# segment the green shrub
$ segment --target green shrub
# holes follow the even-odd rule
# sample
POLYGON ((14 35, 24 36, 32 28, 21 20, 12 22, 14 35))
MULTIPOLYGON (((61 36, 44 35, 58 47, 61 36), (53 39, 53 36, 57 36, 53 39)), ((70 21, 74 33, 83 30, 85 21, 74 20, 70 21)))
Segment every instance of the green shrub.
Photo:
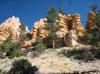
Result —
POLYGON ((57 54, 61 54, 67 57, 72 58, 77 60, 81 60, 85 62, 92 61, 96 59, 99 59, 100 56, 97 55, 100 54, 100 52, 99 54, 97 49, 93 50, 95 49, 88 50, 90 49, 83 49, 85 48, 78 50, 77 49, 69 50, 63 50, 57 54))
POLYGON ((9 72, 6 74, 35 74, 35 73, 38 69, 38 68, 34 66, 33 68, 31 64, 32 63, 30 63, 26 60, 25 59, 21 59, 21 60, 14 61, 12 65, 13 65, 13 66, 9 72))
MULTIPOLYGON (((6 53, 6 56, 12 58, 16 57, 20 48, 20 46, 19 42, 13 43, 12 44, 11 37, 12 39, 12 35, 11 33, 8 37, 3 43, 0 47, 0 51, 1 49, 2 53, 6 53)), ((2 57, 2 54, 1 55, 2 57)))
POLYGON ((6 57, 7 55, 10 59, 11 58, 17 57, 17 56, 20 51, 19 50, 21 49, 19 43, 14 43, 12 47, 11 47, 7 53, 6 57))
POLYGON ((2 48, 3 52, 5 52, 5 53, 9 51, 10 48, 12 48, 13 44, 11 40, 12 34, 12 32, 4 42, 3 41, 2 48))
POLYGON ((41 38, 38 38, 35 43, 32 43, 33 48, 34 46, 33 51, 33 55, 34 57, 40 55, 46 48, 46 47, 43 43, 41 38))
POLYGON ((26 25, 23 23, 21 23, 20 28, 22 30, 26 30, 26 25))

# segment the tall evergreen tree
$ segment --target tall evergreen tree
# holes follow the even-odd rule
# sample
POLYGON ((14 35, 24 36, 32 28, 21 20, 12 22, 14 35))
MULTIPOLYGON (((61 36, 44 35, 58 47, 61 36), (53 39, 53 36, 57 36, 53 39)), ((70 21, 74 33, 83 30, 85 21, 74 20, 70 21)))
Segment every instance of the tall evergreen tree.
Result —
POLYGON ((48 10, 48 15, 46 17, 48 21, 46 22, 48 23, 47 26, 48 30, 50 31, 48 37, 49 38, 52 40, 53 49, 55 49, 55 42, 58 37, 57 36, 56 32, 61 28, 63 27, 59 25, 57 21, 58 21, 58 14, 55 8, 51 7, 53 8, 50 8, 49 12, 48 10))

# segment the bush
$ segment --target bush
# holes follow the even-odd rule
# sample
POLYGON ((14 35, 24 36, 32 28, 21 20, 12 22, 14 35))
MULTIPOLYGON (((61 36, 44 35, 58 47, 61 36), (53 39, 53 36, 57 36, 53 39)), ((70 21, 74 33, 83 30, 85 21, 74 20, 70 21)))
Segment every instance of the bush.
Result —
POLYGON ((5 53, 9 51, 10 48, 12 48, 13 44, 11 40, 12 36, 12 32, 8 37, 3 43, 1 46, 3 51, 4 53, 5 51, 5 53))
POLYGON ((26 60, 24 59, 20 59, 22 60, 14 61, 12 65, 13 65, 13 66, 9 72, 6 74, 35 74, 35 73, 38 69, 38 68, 34 66, 33 68, 31 64, 32 63, 30 63, 26 60))
POLYGON ((94 59, 99 59, 100 56, 97 54, 100 54, 98 49, 83 49, 85 48, 78 50, 79 49, 67 50, 63 50, 57 54, 62 54, 67 57, 72 58, 77 60, 81 60, 85 62, 92 61, 96 60, 94 59))
POLYGON ((19 52, 19 49, 21 49, 19 43, 14 43, 12 47, 11 47, 7 53, 6 57, 7 56, 10 58, 18 57, 17 56, 19 52))
POLYGON ((20 47, 20 43, 19 42, 13 43, 11 37, 12 39, 12 32, 8 37, 3 43, 3 44, 0 45, 0 53, 1 51, 0 56, 2 57, 4 52, 5 53, 7 54, 5 56, 12 58, 16 57, 19 51, 20 47))

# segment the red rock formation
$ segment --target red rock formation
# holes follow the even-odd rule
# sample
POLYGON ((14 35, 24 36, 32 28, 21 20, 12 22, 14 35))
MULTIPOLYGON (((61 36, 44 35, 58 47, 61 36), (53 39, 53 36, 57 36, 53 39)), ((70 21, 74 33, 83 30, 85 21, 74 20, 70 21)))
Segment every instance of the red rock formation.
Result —
POLYGON ((96 15, 94 12, 90 12, 88 15, 87 24, 86 22, 86 27, 87 31, 89 31, 97 28, 96 23, 95 25, 95 20, 94 19, 96 15))
MULTIPOLYGON (((64 27, 62 28, 58 31, 59 35, 61 33, 64 35, 66 35, 68 32, 69 31, 73 29, 76 29, 78 33, 79 38, 80 37, 84 35, 84 31, 85 31, 83 27, 80 19, 80 15, 79 14, 75 14, 66 16, 66 15, 59 14, 59 24, 64 27)), ((63 35, 63 37, 64 37, 64 36, 63 35)))
POLYGON ((48 33, 48 31, 43 28, 46 26, 47 20, 46 18, 42 19, 38 20, 40 21, 35 22, 34 26, 31 33, 32 35, 32 41, 34 42, 37 38, 39 36, 43 38, 47 37, 48 33))
POLYGON ((58 17, 59 18, 58 22, 60 26, 61 24, 62 28, 58 30, 60 31, 57 32, 58 37, 61 38, 65 36, 68 31, 67 21, 68 17, 65 16, 67 15, 59 14, 58 17))
POLYGON ((84 35, 84 31, 85 31, 83 27, 80 19, 80 15, 78 14, 74 14, 70 16, 72 17, 71 21, 72 19, 72 29, 76 29, 77 31, 78 36, 80 37, 84 35))
POLYGON ((20 33, 20 28, 19 27, 21 23, 20 22, 19 18, 18 17, 12 16, 12 17, 8 19, 0 25, 0 40, 1 44, 4 40, 6 40, 10 33, 12 33, 12 41, 15 42, 18 40, 20 33))
MULTIPOLYGON (((76 29, 77 31, 77 36, 81 37, 82 36, 84 35, 84 31, 85 31, 83 27, 80 19, 80 15, 79 14, 67 15, 69 16, 66 15, 60 14, 58 15, 59 19, 58 21, 57 19, 58 24, 64 27, 60 29, 57 33, 58 37, 61 38, 65 37, 66 34, 71 30, 76 29)), ((40 19, 39 21, 35 23, 31 33, 32 34, 32 38, 33 42, 35 41, 38 36, 38 35, 42 37, 42 38, 46 38, 48 34, 48 31, 42 28, 47 24, 47 20, 45 19, 40 19)), ((65 39, 64 41, 66 45, 67 40, 65 39)), ((74 44, 69 43, 71 46, 74 46, 74 44)), ((73 39, 72 42, 73 43, 73 39)), ((77 41, 76 43, 78 43, 77 41)))

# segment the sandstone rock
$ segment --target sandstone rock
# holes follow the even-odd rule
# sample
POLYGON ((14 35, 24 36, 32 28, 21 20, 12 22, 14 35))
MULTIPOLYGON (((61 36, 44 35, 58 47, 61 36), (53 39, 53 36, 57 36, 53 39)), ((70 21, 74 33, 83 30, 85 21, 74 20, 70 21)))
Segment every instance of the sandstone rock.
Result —
POLYGON ((86 22, 86 27, 87 31, 90 31, 97 28, 96 24, 95 23, 94 19, 96 15, 94 12, 90 12, 88 15, 87 24, 86 22))
POLYGON ((2 41, 6 40, 10 33, 12 33, 12 41, 15 42, 19 39, 20 31, 19 25, 20 26, 21 25, 20 21, 18 17, 12 16, 12 17, 8 19, 0 25, 0 42, 4 42, 2 41))
MULTIPOLYGON (((78 33, 80 37, 83 34, 84 31, 84 29, 80 20, 80 15, 79 14, 73 14, 74 15, 66 16, 66 15, 60 14, 58 15, 59 20, 57 20, 58 21, 58 23, 60 25, 64 28, 62 28, 57 32, 57 34, 61 38, 64 37, 68 33, 69 30, 72 30, 73 28, 76 28, 76 30, 78 30, 78 33), (67 22, 70 21, 70 23, 67 22), (71 27, 71 28, 70 28, 71 27), (70 29, 69 29, 70 28, 70 29)), ((45 18, 44 19, 41 19, 38 22, 35 22, 33 29, 32 29, 32 37, 33 39, 36 39, 38 31, 40 29, 40 36, 44 38, 46 37, 48 32, 46 32, 47 31, 42 28, 42 26, 45 26, 47 24, 47 20, 45 18)))
POLYGON ((32 46, 32 41, 30 40, 28 41, 24 41, 21 46, 23 48, 27 48, 32 46))
POLYGON ((66 16, 66 15, 59 14, 59 24, 64 27, 60 29, 57 33, 59 36, 62 35, 63 38, 68 32, 69 31, 73 29, 76 29, 78 33, 79 38, 80 37, 83 36, 85 31, 83 26, 82 25, 80 18, 80 15, 78 14, 74 14, 66 16), (59 33, 60 34, 58 34, 58 33, 59 33), (61 34, 61 33, 62 33, 63 34, 61 34))
MULTIPOLYGON (((59 31, 56 32, 56 33, 59 39, 60 38, 64 38, 67 33, 69 32, 70 33, 69 31, 75 29, 77 30, 77 33, 78 37, 82 37, 83 36, 85 31, 83 27, 80 19, 80 15, 79 14, 75 14, 69 15, 59 14, 58 17, 60 19, 57 20, 58 24, 62 26, 61 30, 60 28, 59 31)), ((44 29, 43 27, 45 27, 47 23, 47 19, 45 18, 43 19, 38 20, 40 21, 35 22, 34 26, 31 33, 32 37, 31 41, 32 40, 34 43, 39 35, 42 39, 43 39, 47 37, 49 32, 49 31, 44 29)), ((66 40, 65 42, 67 42, 66 40)), ((63 44, 63 41, 62 42, 63 44)), ((71 45, 72 47, 72 44, 71 45)))
POLYGON ((66 15, 60 14, 58 15, 59 21, 58 19, 58 24, 62 26, 61 30, 60 28, 59 31, 57 33, 58 37, 61 38, 65 36, 68 31, 67 25, 66 21, 67 23, 67 19, 66 15))
POLYGON ((63 41, 65 41, 65 45, 68 46, 75 46, 79 44, 78 41, 78 35, 76 34, 76 30, 70 30, 66 36, 65 40, 63 41))
POLYGON ((43 38, 47 37, 48 33, 48 31, 44 29, 45 26, 47 22, 47 19, 45 17, 44 19, 40 19, 40 20, 34 23, 34 26, 32 30, 32 41, 34 42, 37 38, 39 36, 43 38))
POLYGON ((83 26, 82 25, 80 18, 80 15, 78 14, 74 14, 70 17, 72 17, 72 29, 76 29, 78 33, 77 33, 79 37, 83 36, 84 35, 84 31, 85 31, 83 26))

